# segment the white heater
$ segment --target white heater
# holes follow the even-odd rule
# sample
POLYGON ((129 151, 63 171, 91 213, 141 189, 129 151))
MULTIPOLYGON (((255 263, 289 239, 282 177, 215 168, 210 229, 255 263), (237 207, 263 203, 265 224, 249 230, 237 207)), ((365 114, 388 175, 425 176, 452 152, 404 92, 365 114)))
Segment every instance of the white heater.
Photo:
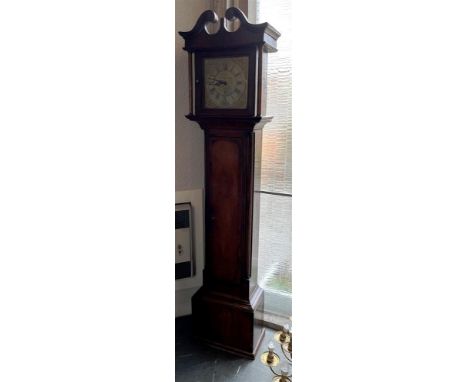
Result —
POLYGON ((175 205, 175 280, 192 277, 194 273, 194 265, 192 253, 192 239, 193 235, 192 228, 192 209, 190 203, 180 203, 175 205))

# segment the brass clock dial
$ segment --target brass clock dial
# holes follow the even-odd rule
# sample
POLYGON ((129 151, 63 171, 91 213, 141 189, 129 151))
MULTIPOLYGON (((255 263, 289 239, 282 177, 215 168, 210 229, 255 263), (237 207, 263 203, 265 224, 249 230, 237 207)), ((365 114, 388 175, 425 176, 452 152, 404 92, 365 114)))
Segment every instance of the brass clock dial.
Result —
POLYGON ((247 83, 248 79, 248 56, 240 57, 204 58, 204 90, 205 94, 204 101, 204 107, 208 109, 244 109, 247 107, 248 89, 247 83))

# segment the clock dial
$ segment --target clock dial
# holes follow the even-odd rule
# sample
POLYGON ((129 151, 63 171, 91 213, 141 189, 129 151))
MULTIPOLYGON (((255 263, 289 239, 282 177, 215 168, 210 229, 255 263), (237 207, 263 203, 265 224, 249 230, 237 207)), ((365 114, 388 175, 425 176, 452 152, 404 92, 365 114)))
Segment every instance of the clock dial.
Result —
POLYGON ((247 106, 248 56, 241 57, 207 58, 204 59, 204 92, 205 90, 204 104, 205 108, 214 109, 245 109, 247 106))

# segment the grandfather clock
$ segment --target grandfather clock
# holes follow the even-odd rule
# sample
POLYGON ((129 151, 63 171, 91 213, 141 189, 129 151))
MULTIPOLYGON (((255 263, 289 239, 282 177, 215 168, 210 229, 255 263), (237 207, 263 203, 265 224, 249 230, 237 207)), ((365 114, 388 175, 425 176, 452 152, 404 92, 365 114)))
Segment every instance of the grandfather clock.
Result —
POLYGON ((276 51, 276 40, 280 35, 269 23, 251 24, 239 9, 232 7, 227 10, 224 17, 219 20, 219 30, 211 35, 207 30, 207 23, 218 23, 218 16, 212 11, 203 12, 190 32, 178 32, 185 40, 184 49, 188 52, 190 81, 190 113, 185 117, 196 122, 205 132, 205 268, 203 272, 203 285, 192 298, 192 312, 195 335, 212 346, 253 359, 264 335, 264 329, 258 322, 262 315, 264 297, 263 290, 257 285, 257 266, 256 247, 258 231, 258 219, 253 218, 258 214, 258 193, 253 192, 259 186, 262 126, 272 118, 265 117, 267 53, 276 51), (226 20, 239 20, 239 28, 234 31, 227 31, 226 20))

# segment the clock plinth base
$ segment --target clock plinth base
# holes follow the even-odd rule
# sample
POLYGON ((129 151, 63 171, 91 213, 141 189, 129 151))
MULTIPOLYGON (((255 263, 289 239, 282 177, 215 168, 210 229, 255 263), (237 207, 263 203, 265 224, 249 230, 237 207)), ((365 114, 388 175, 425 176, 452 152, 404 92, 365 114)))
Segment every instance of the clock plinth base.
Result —
POLYGON ((194 335, 200 340, 213 347, 248 358, 254 359, 263 338, 265 330, 261 324, 264 300, 264 294, 262 289, 257 286, 251 295, 249 301, 245 301, 219 294, 202 287, 192 298, 192 311, 194 335))

